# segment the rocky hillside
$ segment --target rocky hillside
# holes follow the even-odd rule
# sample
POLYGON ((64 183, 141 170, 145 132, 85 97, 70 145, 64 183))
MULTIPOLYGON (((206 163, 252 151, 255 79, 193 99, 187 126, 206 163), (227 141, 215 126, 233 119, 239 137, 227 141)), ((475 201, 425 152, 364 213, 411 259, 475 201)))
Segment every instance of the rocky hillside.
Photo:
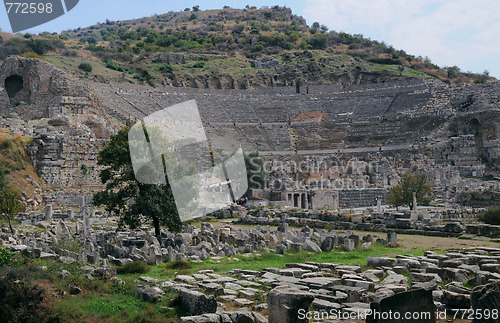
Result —
POLYGON ((0 60, 11 54, 43 55, 48 62, 81 78, 101 82, 111 81, 170 85, 180 87, 248 89, 265 86, 286 86, 300 82, 304 84, 341 84, 345 85, 378 82, 396 78, 436 78, 452 85, 483 83, 497 80, 485 74, 462 73, 458 67, 442 68, 432 63, 430 59, 412 55, 381 42, 370 40, 362 36, 333 31, 318 23, 308 26, 303 18, 293 14, 291 9, 285 7, 234 9, 227 7, 222 9, 201 11, 196 7, 180 12, 174 12, 128 21, 108 21, 89 27, 66 31, 61 34, 43 33, 37 36, 28 34, 15 36, 4 34, 0 46, 0 60))

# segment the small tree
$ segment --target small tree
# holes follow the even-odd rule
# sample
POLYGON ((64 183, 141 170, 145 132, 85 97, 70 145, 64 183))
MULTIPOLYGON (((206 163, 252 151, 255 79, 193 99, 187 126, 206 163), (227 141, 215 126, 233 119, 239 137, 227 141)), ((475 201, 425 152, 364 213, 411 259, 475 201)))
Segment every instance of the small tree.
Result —
POLYGON ((15 187, 11 185, 6 185, 8 186, 3 186, 0 190, 0 214, 4 214, 7 218, 9 223, 9 227, 12 234, 14 233, 11 220, 13 217, 24 209, 24 204, 19 201, 21 195, 19 191, 15 189, 15 187))
POLYGON ((328 36, 324 34, 319 34, 317 35, 316 35, 310 39, 310 44, 313 49, 326 49, 328 46, 328 36))
POLYGON ((447 72, 448 78, 456 78, 458 75, 460 71, 460 68, 457 66, 452 66, 454 67, 449 67, 447 68, 447 72))
MULTIPOLYGON (((118 216, 120 225, 124 224, 135 229, 145 222, 151 221, 154 227, 156 236, 161 243, 160 225, 164 225, 173 231, 179 231, 182 226, 170 185, 143 184, 136 179, 131 159, 128 137, 129 127, 125 127, 115 135, 111 136, 111 140, 101 151, 98 156, 98 165, 106 167, 100 173, 101 182, 106 185, 105 190, 98 192, 94 195, 93 202, 96 206, 103 205, 110 214, 118 216)), ((140 171, 148 172, 152 176, 158 175, 156 169, 145 169, 140 171)), ((181 164, 177 169, 179 174, 183 171, 181 164)), ((149 133, 150 141, 153 134, 149 133)), ((191 191, 187 195, 195 194, 191 191)), ((164 173, 158 176, 165 176, 164 173)))
POLYGON ((432 198, 432 187, 429 185, 426 174, 420 173, 410 174, 412 173, 407 173, 399 183, 391 188, 390 193, 387 198, 387 202, 395 207, 404 206, 408 206, 411 210, 415 209, 416 205, 413 205, 413 194, 416 193, 416 199, 418 204, 426 205, 429 204, 432 198))

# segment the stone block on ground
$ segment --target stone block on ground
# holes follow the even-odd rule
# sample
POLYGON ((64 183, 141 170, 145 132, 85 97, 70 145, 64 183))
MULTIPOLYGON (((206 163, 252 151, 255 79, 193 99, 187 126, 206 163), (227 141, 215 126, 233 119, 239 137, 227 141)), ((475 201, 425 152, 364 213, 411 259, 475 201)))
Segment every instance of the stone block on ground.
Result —
POLYGON ((298 311, 302 309, 306 312, 314 299, 314 295, 308 292, 287 286, 279 286, 270 291, 267 296, 267 300, 269 309, 269 322, 278 323, 306 323, 307 319, 299 319, 298 311))
POLYGON ((441 298, 441 302, 447 305, 452 308, 459 309, 466 309, 470 308, 471 304, 470 295, 458 293, 446 290, 445 290, 441 298))
POLYGON ((214 295, 208 296, 200 292, 184 288, 179 288, 179 299, 183 308, 185 309, 188 314, 193 315, 197 315, 209 313, 215 313, 217 309, 217 302, 214 295))
POLYGON ((136 297, 147 302, 155 303, 161 301, 162 297, 164 294, 163 290, 157 287, 153 287, 147 286, 138 285, 136 288, 136 297))
MULTIPOLYGON (((472 308, 476 314, 478 309, 481 309, 484 314, 488 309, 491 314, 492 311, 500 309, 500 280, 489 284, 478 286, 474 288, 471 294, 471 302, 472 308)), ((484 316, 482 319, 474 319, 472 323, 489 323, 498 322, 499 318, 495 318, 491 316, 487 320, 484 316)))
POLYGON ((374 312, 366 318, 366 323, 399 323, 403 321, 400 319, 394 319, 396 315, 394 313, 399 313, 399 318, 403 317, 407 313, 421 313, 421 317, 418 319, 405 319, 404 322, 416 322, 429 323, 436 322, 435 311, 435 306, 433 300, 432 292, 425 290, 414 290, 400 293, 381 299, 380 301, 371 303, 369 308, 374 312), (388 313, 393 312, 392 319, 382 319, 384 315, 376 316, 377 313, 388 313), (427 313, 423 315, 422 313, 427 313))

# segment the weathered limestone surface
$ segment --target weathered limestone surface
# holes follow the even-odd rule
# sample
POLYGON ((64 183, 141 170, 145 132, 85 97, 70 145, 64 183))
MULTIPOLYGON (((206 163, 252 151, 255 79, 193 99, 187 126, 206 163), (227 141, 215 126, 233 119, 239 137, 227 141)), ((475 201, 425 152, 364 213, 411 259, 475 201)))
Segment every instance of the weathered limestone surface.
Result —
MULTIPOLYGON (((395 313, 399 313, 399 317, 403 317, 407 313, 428 313, 428 317, 417 319, 403 320, 406 322, 424 322, 428 323, 432 322, 436 322, 435 311, 435 306, 433 300, 432 292, 428 290, 418 289, 400 293, 383 299, 378 302, 371 303, 370 308, 375 311, 381 314, 390 312, 395 313)), ((386 323, 401 322, 401 319, 380 319, 385 316, 381 316, 379 319, 376 314, 368 316, 366 322, 369 323, 382 322, 386 323)))
POLYGON ((270 291, 267 297, 269 308, 269 321, 279 323, 295 323, 308 322, 304 319, 299 319, 299 310, 301 309, 307 311, 314 298, 312 294, 299 289, 282 286, 283 287, 278 287, 270 291))
MULTIPOLYGON (((472 308, 475 311, 480 309, 483 313, 488 310, 491 313, 496 310, 498 311, 500 308, 500 280, 495 281, 486 285, 478 286, 474 288, 471 294, 471 298, 472 308)), ((472 321, 475 323, 484 322, 486 323, 499 321, 492 316, 488 319, 484 318, 481 319, 477 318, 472 321)))

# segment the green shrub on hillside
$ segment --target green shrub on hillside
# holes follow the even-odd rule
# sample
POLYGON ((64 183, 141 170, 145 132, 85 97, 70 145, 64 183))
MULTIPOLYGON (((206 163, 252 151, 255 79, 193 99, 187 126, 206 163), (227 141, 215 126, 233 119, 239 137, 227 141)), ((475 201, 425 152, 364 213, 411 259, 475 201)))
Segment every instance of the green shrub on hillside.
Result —
POLYGON ((159 69, 160 71, 167 72, 173 72, 173 67, 169 64, 166 64, 162 65, 159 69))
POLYGON ((204 68, 205 66, 205 62, 203 61, 197 61, 193 66, 193 68, 204 68))
POLYGON ((85 72, 89 72, 88 73, 92 72, 93 68, 91 64, 87 62, 83 63, 82 63, 77 67, 81 70, 85 72))
POLYGON ((38 53, 30 52, 26 52, 21 55, 23 57, 30 58, 34 58, 46 60, 45 59, 44 57, 37 54, 38 53))

